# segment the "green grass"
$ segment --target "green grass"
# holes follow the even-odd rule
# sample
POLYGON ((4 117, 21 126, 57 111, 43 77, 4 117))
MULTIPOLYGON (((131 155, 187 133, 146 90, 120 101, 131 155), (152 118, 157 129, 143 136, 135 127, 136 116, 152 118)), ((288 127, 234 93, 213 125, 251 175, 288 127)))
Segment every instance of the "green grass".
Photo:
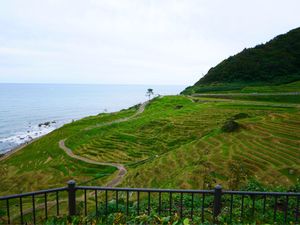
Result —
POLYGON ((244 95, 222 95, 220 96, 212 96, 215 98, 227 99, 240 100, 254 101, 271 102, 290 103, 295 103, 299 104, 300 102, 300 95, 272 95, 274 96, 268 95, 261 95, 263 96, 258 95, 254 95, 248 96, 244 95))
MULTIPOLYGON (((73 150, 75 154, 101 162, 115 162, 125 164, 128 172, 120 186, 126 187, 188 188, 199 189, 212 189, 216 183, 220 183, 227 189, 238 189, 253 178, 271 188, 282 186, 286 188, 295 184, 300 177, 300 112, 298 104, 236 100, 228 99, 204 98, 180 96, 169 96, 152 100, 143 113, 127 121, 99 127, 94 126, 122 118, 131 117, 136 111, 136 107, 110 114, 101 114, 70 123, 34 142, 0 163, 0 195, 11 194, 55 187, 64 186, 69 179, 75 179, 79 185, 102 185, 116 175, 114 167, 92 165, 71 159, 58 146, 59 140, 66 139, 66 145, 73 150), (236 119, 240 127, 238 131, 231 133, 222 132, 221 128, 225 121, 241 113, 247 114, 246 118, 236 119)), ((29 198, 24 207, 31 207, 29 198)), ((14 211, 18 212, 18 206, 14 211)))
POLYGON ((125 163, 129 171, 122 186, 141 187, 190 188, 208 188, 219 182, 228 187, 237 189, 227 182, 235 176, 229 168, 228 161, 240 167, 245 168, 245 177, 257 176, 259 180, 271 186, 282 185, 287 186, 293 184, 299 175, 300 151, 299 147, 300 131, 297 124, 300 119, 299 109, 283 104, 234 101, 221 101, 217 102, 201 99, 197 103, 188 98, 176 96, 153 100, 147 107, 145 112, 135 119, 127 122, 80 132, 70 137, 66 143, 75 153, 95 160, 125 163), (242 127, 237 133, 224 133, 219 130, 225 120, 241 112, 249 114, 250 118, 238 120, 242 127), (287 175, 286 170, 297 171, 291 175, 287 175), (178 105, 183 106, 177 110, 178 105))
POLYGON ((299 92, 300 90, 300 81, 295 81, 290 83, 284 84, 279 84, 267 85, 264 83, 230 83, 218 84, 200 85, 189 87, 182 93, 184 94, 211 93, 219 93, 217 94, 224 93, 270 93, 295 92, 299 92))
POLYGON ((260 86, 246 87, 241 90, 242 93, 265 93, 284 92, 299 92, 300 90, 300 81, 296 81, 291 83, 279 85, 266 86, 260 86))
POLYGON ((135 107, 131 109, 112 114, 102 114, 85 118, 66 125, 37 140, 20 151, 14 154, 6 160, 0 162, 0 180, 1 178, 0 195, 1 195, 25 192, 56 187, 65 186, 67 181, 71 179, 76 179, 79 183, 100 185, 104 183, 108 178, 116 169, 113 167, 93 165, 81 162, 73 159, 68 156, 59 148, 58 143, 59 140, 66 138, 72 134, 76 133, 92 124, 96 124, 104 122, 112 121, 116 119, 132 115, 136 111, 135 107))
POLYGON ((62 186, 70 179, 75 179, 79 183, 89 185, 102 185, 113 176, 115 168, 104 166, 91 165, 69 158, 58 146, 59 140, 67 138, 66 145, 73 150, 75 154, 101 162, 110 162, 123 163, 128 168, 128 173, 121 185, 135 187, 196 188, 211 188, 217 183, 222 183, 224 187, 236 189, 250 178, 255 177, 265 184, 272 186, 280 185, 287 186, 294 184, 300 173, 300 123, 300 114, 297 105, 249 101, 203 98, 193 98, 182 96, 169 96, 152 100, 143 113, 128 121, 99 127, 95 125, 130 116, 136 112, 136 107, 116 113, 100 115, 86 118, 66 125, 31 144, 8 159, 1 162, 1 179, 3 183, 0 188, 0 194, 16 193, 54 187, 62 186), (225 133, 220 130, 226 120, 240 113, 245 113, 250 116, 236 121, 240 124, 240 128, 237 132, 225 133), (236 176, 241 176, 244 178, 236 182, 236 176), (239 174, 235 170, 244 172, 239 174))
POLYGON ((187 94, 193 94, 208 98, 221 99, 243 100, 248 101, 274 102, 284 103, 300 104, 300 81, 296 81, 291 83, 278 85, 268 85, 270 86, 256 84, 252 86, 248 84, 229 84, 217 85, 197 86, 193 87, 193 91, 188 92, 187 94))

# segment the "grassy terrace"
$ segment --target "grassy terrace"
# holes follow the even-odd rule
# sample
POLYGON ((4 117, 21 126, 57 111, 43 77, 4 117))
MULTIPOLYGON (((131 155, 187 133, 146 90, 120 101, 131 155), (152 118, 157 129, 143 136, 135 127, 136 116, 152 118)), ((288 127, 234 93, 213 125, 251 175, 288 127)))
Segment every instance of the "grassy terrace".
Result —
MULTIPOLYGON (((0 190, 0 195, 10 194, 64 186, 68 180, 75 179, 78 185, 104 185, 113 179, 118 173, 114 167, 89 164, 69 157, 63 150, 59 148, 58 142, 65 139, 66 146, 73 150, 74 154, 99 162, 123 163, 128 171, 120 186, 128 187, 140 187, 210 189, 217 183, 221 183, 225 189, 239 189, 252 177, 272 189, 281 186, 287 188, 295 184, 300 177, 300 105, 289 101, 284 103, 227 99, 208 97, 168 96, 152 100, 146 107, 144 112, 134 117, 137 107, 110 114, 102 114, 85 118, 66 125, 27 146, 7 159, 1 161, 0 168, 1 183, 0 190), (222 127, 229 118, 236 117, 242 113, 245 117, 235 120, 239 125, 239 129, 230 133, 222 131, 222 127), (109 124, 113 121, 122 121, 117 123, 109 124), (126 121, 121 118, 131 118, 126 121)), ((19 209, 17 199, 15 205, 11 210, 11 215, 15 215, 15 221, 19 220, 18 215, 19 209)), ((31 211, 31 198, 24 198, 24 210, 31 211)), ((61 210, 66 214, 66 195, 59 196, 62 200, 61 210)), ((88 197, 90 211, 93 211, 93 192, 88 197)), ((49 210, 55 214, 55 206, 49 202, 49 210)), ((43 208, 39 209, 37 216, 43 217, 43 208)), ((43 195, 37 201, 37 205, 43 203, 43 195)), ((78 193, 78 197, 82 202, 82 193, 78 193)), ((49 200, 53 201, 55 196, 49 195, 49 200)), ((30 213, 25 216, 30 220, 30 213)))
POLYGON ((128 169, 128 174, 121 186, 142 187, 195 188, 209 188, 218 182, 230 188, 237 188, 249 177, 254 177, 266 184, 289 186, 295 182, 300 173, 300 128, 299 124, 300 118, 299 110, 296 105, 271 103, 208 99, 198 98, 193 99, 181 96, 172 96, 153 100, 147 107, 144 113, 130 121, 109 126, 79 132, 69 137, 65 143, 78 155, 102 162, 113 162, 124 163, 128 169), (238 132, 231 133, 224 133, 220 129, 226 120, 239 113, 247 113, 250 117, 238 120, 241 126, 238 132), (245 176, 245 180, 237 178, 245 176))
POLYGON ((262 86, 246 87, 241 90, 242 93, 266 93, 283 92, 299 92, 300 88, 300 81, 295 81, 297 82, 294 82, 286 84, 269 86, 262 86))
POLYGON ((300 118, 299 105, 295 104, 235 100, 178 96, 169 96, 152 100, 143 113, 127 121, 99 127, 93 125, 128 117, 136 113, 136 107, 111 114, 103 114, 86 118, 69 124, 36 141, 7 159, 1 162, 1 184, 0 191, 1 195, 62 186, 71 178, 76 179, 79 184, 94 185, 102 185, 116 175, 114 167, 93 165, 69 158, 57 144, 61 139, 66 139, 65 145, 72 149, 75 154, 100 162, 113 162, 125 164, 128 173, 120 186, 140 187, 183 188, 211 188, 216 183, 222 183, 223 186, 237 189, 250 177, 254 177, 258 180, 270 186, 276 185, 289 186, 295 183, 300 173, 300 118), (246 113, 249 117, 242 119, 236 120, 240 125, 239 131, 231 133, 222 132, 221 128, 227 119, 240 113, 246 113))
POLYGON ((112 114, 102 114, 85 118, 66 125, 59 129, 39 139, 0 163, 0 178, 1 182, 0 189, 0 195, 10 194, 50 188, 64 186, 69 179, 73 178, 83 184, 91 185, 94 184, 100 185, 106 182, 106 179, 117 170, 113 167, 93 165, 69 158, 59 147, 58 144, 59 140, 63 139, 91 125, 106 122, 133 115, 136 110, 137 109, 133 108, 128 110, 112 114))
POLYGON ((261 83, 227 83, 221 83, 206 85, 201 85, 190 87, 188 87, 186 91, 183 91, 187 94, 194 94, 211 93, 211 94, 215 93, 219 94, 224 93, 224 94, 229 93, 238 93, 242 94, 253 93, 282 93, 295 92, 299 92, 300 88, 300 81, 290 82, 292 83, 282 84, 278 84, 268 85, 261 83))

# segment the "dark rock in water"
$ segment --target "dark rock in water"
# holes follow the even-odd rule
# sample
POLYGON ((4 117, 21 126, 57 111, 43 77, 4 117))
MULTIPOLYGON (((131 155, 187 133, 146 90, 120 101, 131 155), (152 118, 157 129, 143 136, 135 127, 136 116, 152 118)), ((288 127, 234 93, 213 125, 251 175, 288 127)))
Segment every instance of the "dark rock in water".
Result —
POLYGON ((31 133, 30 132, 28 129, 27 133, 31 133))
POLYGON ((50 126, 51 122, 49 121, 46 122, 38 124, 38 127, 47 126, 45 127, 50 126))
POLYGON ((56 123, 55 119, 54 121, 50 122, 52 123, 56 123))
POLYGON ((240 127, 240 125, 235 121, 231 119, 229 121, 228 119, 222 127, 221 130, 224 132, 232 132, 237 131, 240 127))

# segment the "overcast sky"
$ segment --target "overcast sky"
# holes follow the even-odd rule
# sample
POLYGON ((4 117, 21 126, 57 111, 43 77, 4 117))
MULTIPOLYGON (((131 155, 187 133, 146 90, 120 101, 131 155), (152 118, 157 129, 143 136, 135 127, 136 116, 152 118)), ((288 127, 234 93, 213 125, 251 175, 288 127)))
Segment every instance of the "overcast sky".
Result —
POLYGON ((263 43, 275 36, 300 26, 300 0, 294 0, 170 0, 73 0, 1 0, 0 13, 0 82, 53 83, 93 83, 116 84, 171 84, 190 85, 194 83, 213 66, 229 56, 234 54, 246 47, 252 47, 258 44, 263 43))

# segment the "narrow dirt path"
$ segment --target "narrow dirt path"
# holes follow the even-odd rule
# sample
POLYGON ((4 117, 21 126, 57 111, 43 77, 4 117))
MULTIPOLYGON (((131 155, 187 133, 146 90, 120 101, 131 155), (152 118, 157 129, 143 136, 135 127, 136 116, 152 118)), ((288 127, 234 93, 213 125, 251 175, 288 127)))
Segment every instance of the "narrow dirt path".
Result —
POLYGON ((95 128, 104 127, 102 126, 107 126, 118 123, 125 122, 132 119, 140 114, 144 112, 146 106, 149 102, 150 101, 145 101, 147 102, 142 103, 139 108, 135 113, 135 114, 132 115, 128 117, 124 118, 122 118, 109 122, 102 123, 91 126, 84 129, 85 130, 90 130, 95 128))
MULTIPOLYGON (((117 176, 108 182, 105 186, 108 187, 114 187, 121 183, 123 179, 127 172, 127 171, 124 165, 116 163, 100 162, 96 161, 80 156, 74 154, 72 150, 65 145, 65 139, 59 141, 59 146, 69 157, 82 161, 86 163, 97 165, 110 166, 117 168, 119 172, 117 176)), ((147 101, 140 105, 140 106, 136 113, 131 116, 125 118, 114 120, 115 121, 99 124, 98 124, 94 126, 86 128, 86 130, 89 130, 98 127, 106 126, 117 123, 128 121, 132 119, 138 115, 144 112, 146 105, 150 102, 148 101, 147 101)), ((56 201, 50 201, 46 203, 49 208, 56 205, 56 201)), ((40 210, 45 208, 45 204, 38 204, 40 205, 36 205, 36 210, 40 210)), ((23 211, 23 216, 32 212, 32 208, 30 208, 23 211)), ((13 152, 21 150, 24 146, 21 146, 13 152)), ((12 220, 18 219, 18 215, 17 215, 13 217, 12 216, 12 220)), ((67 201, 65 200, 60 200, 60 203, 67 201)), ((4 159, 2 157, 0 161, 4 159)))
POLYGON ((99 165, 116 167, 119 171, 118 175, 105 186, 108 187, 112 187, 116 186, 120 183, 127 172, 126 168, 122 164, 112 163, 100 162, 96 161, 80 156, 74 154, 71 149, 65 146, 65 141, 66 139, 59 141, 59 146, 66 154, 72 158, 85 162, 91 164, 99 165))
MULTIPOLYGON (((106 187, 112 187, 116 186, 121 183, 123 179, 127 172, 127 171, 124 165, 116 163, 102 162, 100 162, 80 156, 74 154, 72 150, 65 145, 65 143, 66 139, 64 139, 59 141, 59 147, 70 157, 90 164, 107 166, 111 166, 117 168, 119 171, 118 175, 113 179, 106 184, 106 187)), ((89 129, 97 128, 114 124, 128 121, 132 119, 138 115, 144 112, 146 106, 149 102, 150 101, 145 101, 147 102, 142 103, 136 113, 131 116, 124 118, 119 119, 109 122, 98 124, 87 128, 84 130, 91 130, 89 129)))

